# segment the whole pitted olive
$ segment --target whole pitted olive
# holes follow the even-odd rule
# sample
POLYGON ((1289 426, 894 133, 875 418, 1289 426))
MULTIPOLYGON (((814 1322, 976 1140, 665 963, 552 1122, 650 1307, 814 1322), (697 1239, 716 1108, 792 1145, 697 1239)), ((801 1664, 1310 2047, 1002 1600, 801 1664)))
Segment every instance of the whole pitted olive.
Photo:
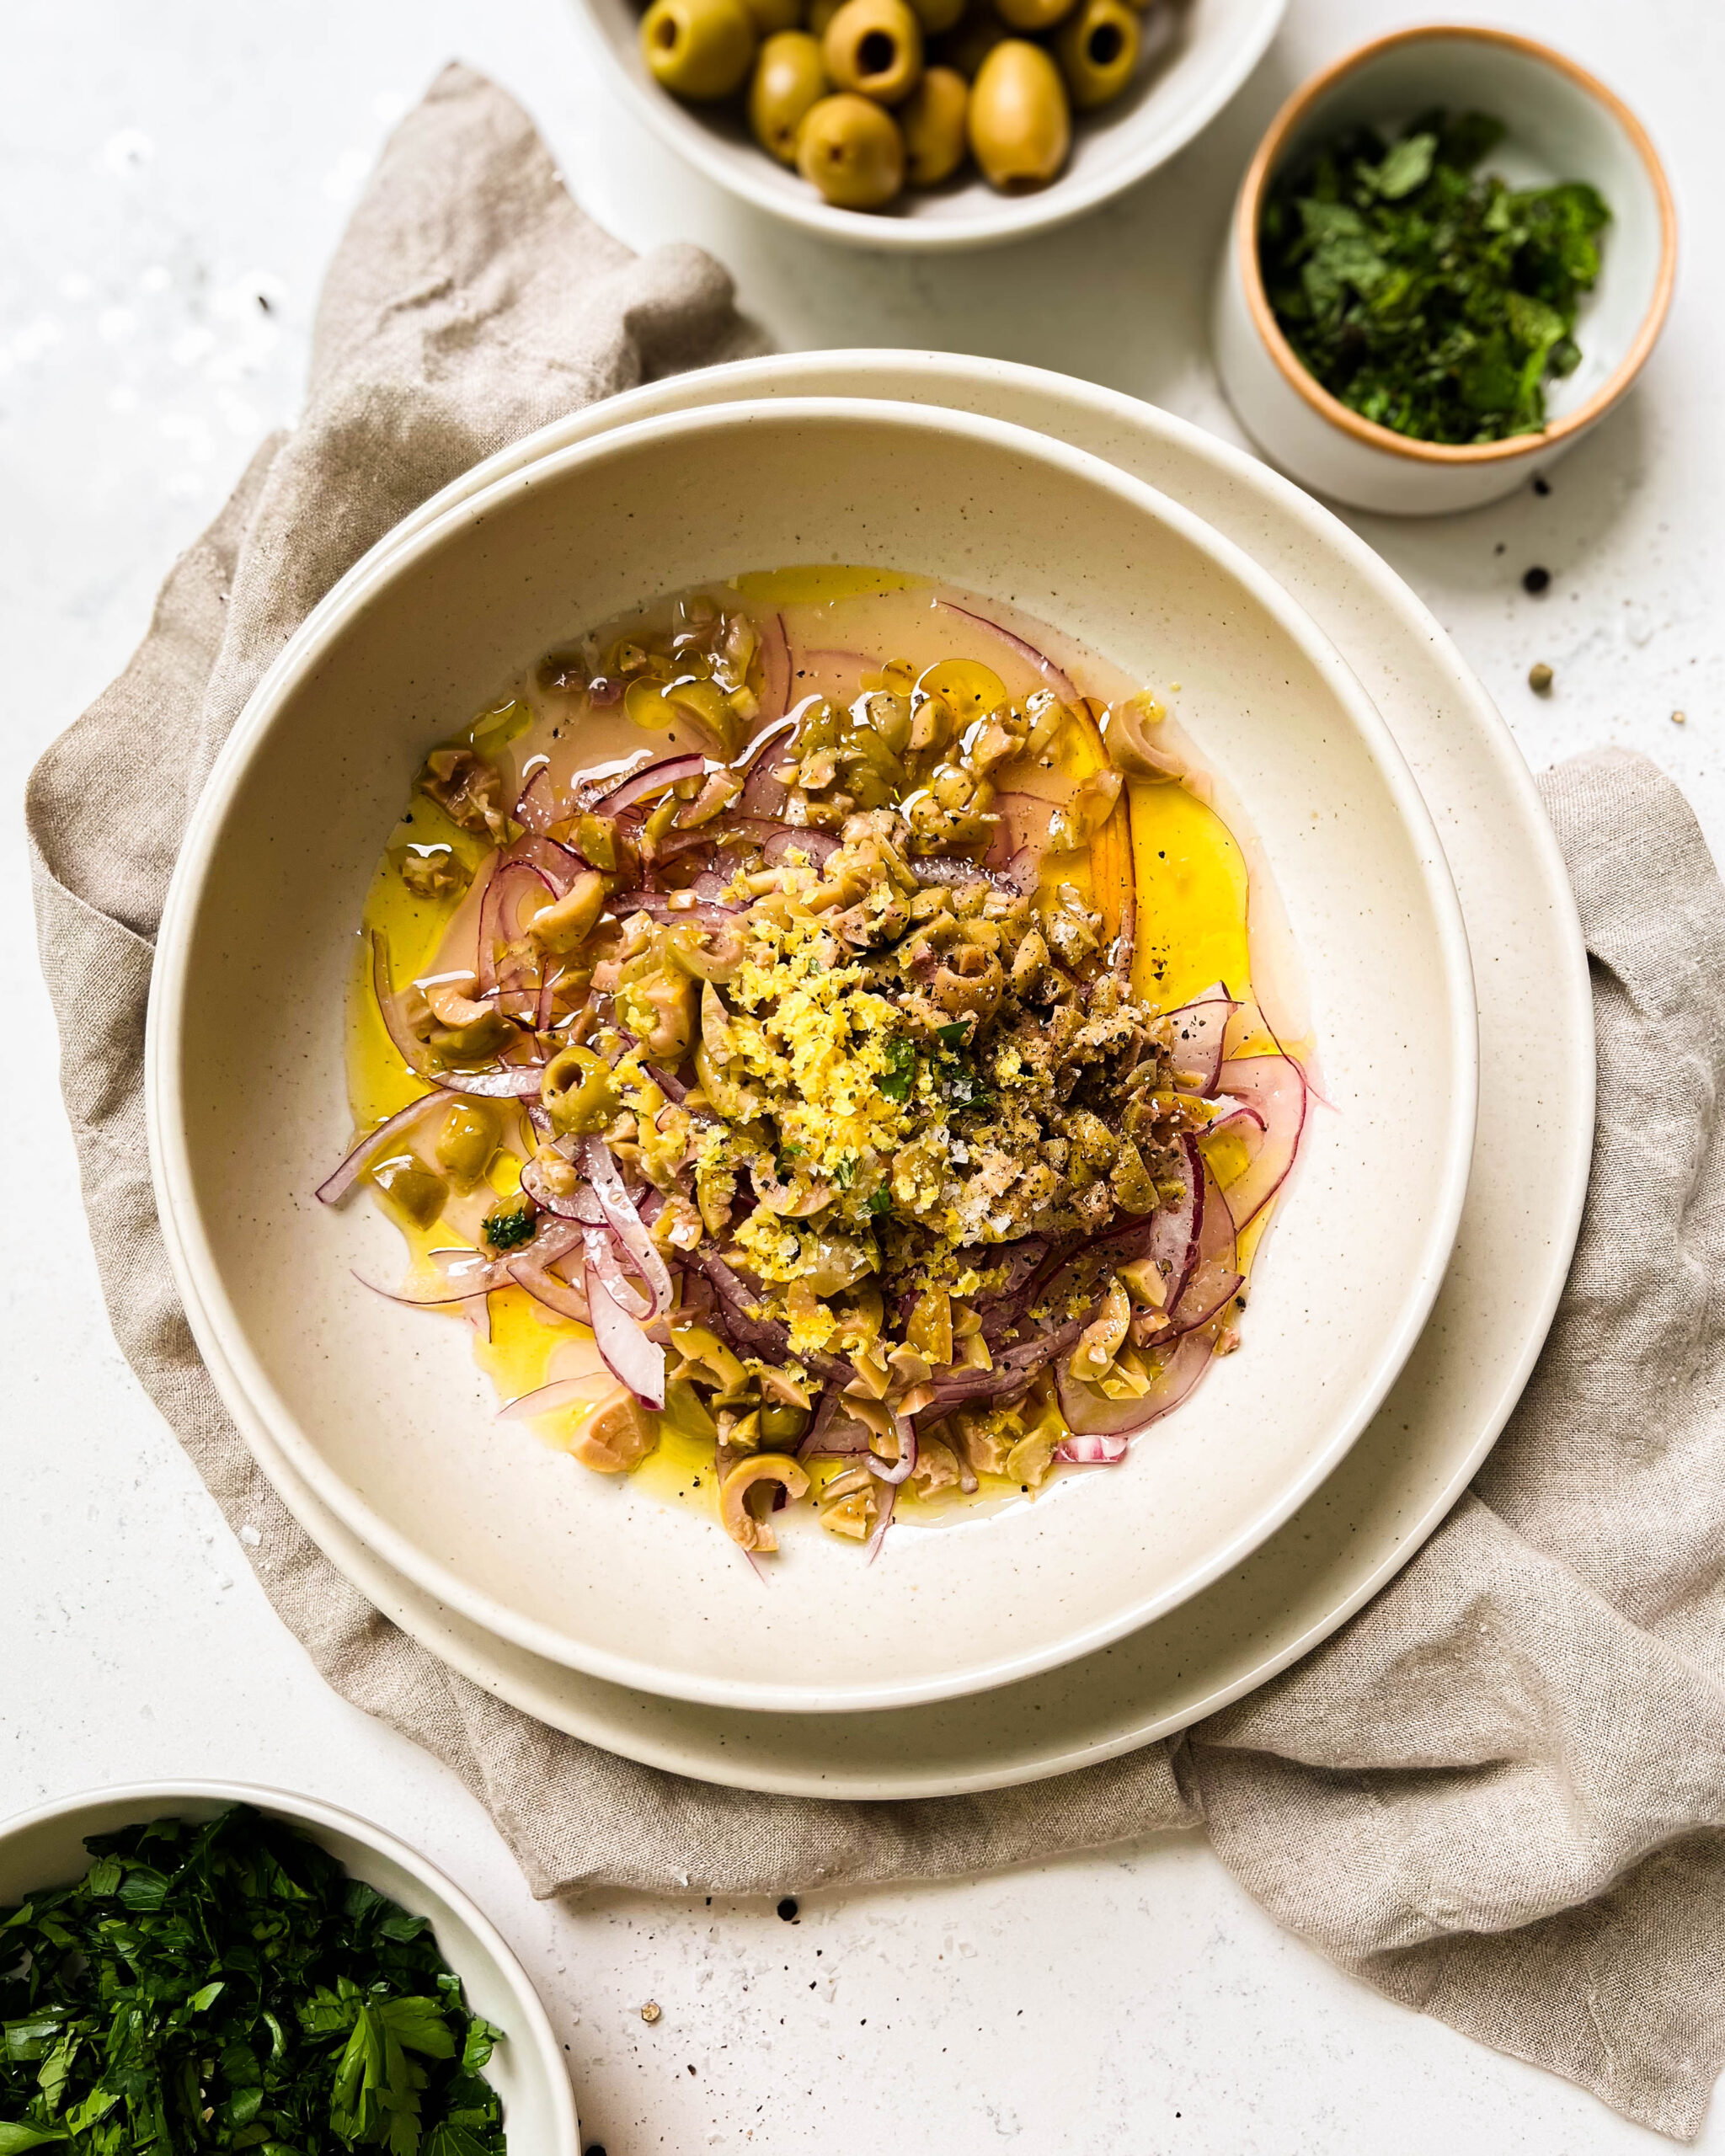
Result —
POLYGON ((892 117, 871 99, 842 92, 823 99, 813 106, 804 120, 798 138, 798 168, 835 206, 862 210, 880 208, 895 198, 904 183, 905 152, 902 137, 892 117))
POLYGON ((757 142, 782 163, 795 165, 798 131, 809 109, 826 94, 829 88, 819 41, 808 33, 791 29, 768 37, 761 47, 749 94, 749 120, 757 142))
POLYGON ((860 93, 884 104, 898 104, 911 93, 921 77, 923 64, 922 26, 904 0, 845 0, 825 29, 822 54, 827 72, 837 89, 860 93))
POLYGON ((1140 47, 1140 28, 1136 13, 1122 0, 1082 0, 1060 28, 1053 43, 1075 107, 1088 110, 1108 103, 1124 90, 1132 77, 1140 47))
POLYGON ((754 56, 757 39, 755 22, 744 0, 654 0, 642 19, 640 35, 643 56, 658 83, 681 97, 695 101, 713 101, 729 97, 743 85, 754 56))
POLYGON ((1051 28, 1071 12, 1076 0, 993 0, 998 14, 1012 29, 1035 35, 1051 28))
POLYGON ((972 152, 990 183, 1004 190, 1021 190, 1045 184, 1062 169, 1071 144, 1071 121, 1067 95, 1059 71, 1048 52, 1025 40, 1007 40, 988 54, 972 86, 968 114, 968 135, 972 152))
POLYGON ((937 67, 927 68, 919 86, 899 112, 905 147, 907 175, 911 185, 934 186, 949 177, 964 160, 967 149, 965 120, 969 92, 964 77, 953 69, 937 67))

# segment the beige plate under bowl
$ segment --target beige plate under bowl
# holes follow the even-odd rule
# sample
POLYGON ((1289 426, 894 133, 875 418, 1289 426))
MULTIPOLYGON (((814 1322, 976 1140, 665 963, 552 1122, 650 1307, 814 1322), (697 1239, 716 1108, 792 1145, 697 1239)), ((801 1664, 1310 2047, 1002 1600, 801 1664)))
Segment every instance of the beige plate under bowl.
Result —
POLYGON ((84 1838, 171 1817, 202 1823, 238 1802, 294 1827, 334 1856, 349 1871, 409 1912, 428 1919, 445 1963, 460 1977, 468 2006, 505 2032, 484 2073, 503 2100, 509 2147, 538 2156, 574 2156, 580 2145, 574 2105, 560 2045, 525 1972, 501 1935, 465 1893, 418 1853, 365 1820, 310 1798, 249 1785, 195 1781, 104 1788, 65 1797, 0 1822, 0 1909, 14 1906, 35 1889, 80 1878, 88 1862, 84 1838))
POLYGON ((289 647, 243 714, 195 816, 171 892, 157 961, 149 1062, 152 1145, 163 1223, 198 1340, 232 1411, 367 1547, 470 1621, 536 1654, 623 1685, 722 1706, 801 1712, 901 1706, 1002 1685, 1105 1645, 1194 1593, 1259 1544, 1341 1460, 1400 1370, 1432 1305, 1455 1236, 1473 1136, 1476 1049, 1471 981, 1455 894, 1417 789, 1372 704, 1321 632, 1247 558, 1184 510, 1095 458, 993 420, 916 407, 811 398, 653 419, 549 456, 451 508, 332 595, 289 647), (459 1329, 369 1295, 352 1278, 399 1268, 399 1241, 369 1206, 329 1214, 309 1194, 348 1139, 343 1079, 344 996, 360 903, 379 849, 424 755, 540 649, 648 595, 747 568, 821 558, 913 568, 1023 607, 1145 680, 1179 681, 1182 722, 1243 803, 1272 865, 1306 966, 1327 1099, 1256 1278, 1245 1346, 1115 1471, 1065 1478, 1040 1499, 950 1527, 895 1530, 873 1568, 809 1522, 760 1582, 711 1522, 583 1470, 494 1415, 459 1329))

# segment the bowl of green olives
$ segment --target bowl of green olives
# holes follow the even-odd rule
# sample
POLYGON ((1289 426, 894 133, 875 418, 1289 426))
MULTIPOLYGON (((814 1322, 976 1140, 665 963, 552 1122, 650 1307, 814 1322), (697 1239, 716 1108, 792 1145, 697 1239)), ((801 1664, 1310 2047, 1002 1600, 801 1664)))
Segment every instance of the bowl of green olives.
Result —
POLYGON ((600 60, 647 123, 706 177, 765 211, 825 236, 880 248, 927 251, 995 244, 1064 223, 1119 194, 1167 161, 1215 117, 1253 68, 1278 24, 1287 0, 579 0, 600 60))

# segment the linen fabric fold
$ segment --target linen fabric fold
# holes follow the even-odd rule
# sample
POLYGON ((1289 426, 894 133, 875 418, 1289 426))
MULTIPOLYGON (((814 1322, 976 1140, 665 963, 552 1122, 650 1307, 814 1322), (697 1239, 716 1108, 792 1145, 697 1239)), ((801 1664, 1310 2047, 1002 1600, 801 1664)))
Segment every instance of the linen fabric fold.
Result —
POLYGON ((451 67, 393 136, 330 270, 316 325, 307 405, 296 428, 265 443, 216 521, 173 569, 127 670, 42 758, 27 800, 40 946, 61 1036, 61 1073, 103 1285, 119 1343, 230 1521, 261 1530, 248 1556, 275 1607, 332 1687, 447 1763, 487 1806, 540 1896, 605 1885, 668 1893, 759 1893, 974 1872, 1206 1822, 1220 1858, 1278 1919, 1390 1994, 1586 2085, 1631 2118, 1691 2137, 1725 2054, 1725 1339, 1711 1289, 1725 1263, 1725 1158, 1717 1109, 1725 1065, 1725 894, 1682 798, 1648 763, 1616 752, 1580 759, 1546 782, 1593 954, 1601 1066, 1594 1181, 1573 1276, 1533 1383, 1470 1498, 1397 1580, 1327 1646, 1188 1737, 1063 1779, 981 1796, 868 1806, 726 1790, 627 1762, 547 1728, 462 1678, 388 1622, 326 1561, 272 1492, 215 1393, 176 1296, 153 1205, 143 1123, 143 1033, 153 938, 188 814, 248 693, 307 611, 398 519, 481 457, 595 398, 750 347, 723 271, 687 247, 635 258, 575 209, 526 116, 493 84, 451 67))

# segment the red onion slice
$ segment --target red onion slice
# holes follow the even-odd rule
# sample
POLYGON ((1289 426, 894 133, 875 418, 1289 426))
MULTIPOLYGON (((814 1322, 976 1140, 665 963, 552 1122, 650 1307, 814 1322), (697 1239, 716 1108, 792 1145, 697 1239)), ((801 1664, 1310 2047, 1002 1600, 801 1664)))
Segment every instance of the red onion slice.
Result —
POLYGON ((656 760, 616 785, 591 804, 591 814, 613 818, 651 794, 657 793, 685 779, 703 776, 707 760, 699 752, 689 752, 656 760))
POLYGON ((591 1402, 595 1397, 595 1374, 590 1373, 584 1376, 553 1381, 510 1401, 498 1411, 495 1420, 529 1420, 567 1406, 591 1402))
POLYGON ((865 1564, 872 1566, 878 1556, 893 1518, 898 1486, 888 1483, 884 1487, 876 1524, 866 1547, 865 1564))
POLYGON ((1168 1310, 1174 1336, 1188 1332, 1207 1322, 1229 1301, 1242 1283, 1236 1261, 1236 1232, 1231 1214, 1207 1163, 1202 1163, 1203 1202, 1199 1209, 1198 1246, 1194 1259, 1177 1299, 1170 1298, 1168 1310))
POLYGON ((577 851, 542 835, 530 832, 515 841, 501 860, 499 867, 522 865, 536 871, 549 886, 554 897, 562 897, 573 880, 585 871, 587 865, 577 851))
POLYGON ((866 1464, 872 1473, 882 1482, 895 1486, 905 1483, 917 1465, 918 1446, 914 1419, 895 1412, 894 1416, 896 1437, 900 1449, 898 1460, 892 1463, 885 1462, 870 1449, 866 1456, 866 1464))
POLYGON ((1205 1193, 1204 1162, 1195 1140, 1188 1137, 1182 1142, 1180 1171, 1185 1190, 1179 1202, 1156 1212, 1146 1254, 1156 1263, 1167 1283, 1167 1302, 1177 1303, 1197 1262, 1202 1234, 1205 1193))
POLYGON ((739 815, 745 819, 777 821, 781 818, 788 797, 788 787, 772 776, 772 768, 779 760, 778 751, 794 731, 794 720, 788 717, 777 721, 753 743, 745 771, 745 784, 738 804, 739 815))
POLYGON ((360 1278, 365 1285, 389 1299, 418 1307, 436 1307, 458 1303, 511 1284, 514 1267, 523 1262, 549 1267, 568 1255, 579 1243, 581 1230, 575 1225, 542 1222, 532 1244, 520 1251, 490 1258, 483 1251, 461 1249, 431 1252, 442 1276, 437 1283, 391 1290, 360 1278))
POLYGON ((537 769, 519 796, 514 811, 515 818, 529 833, 546 834, 553 823, 562 819, 569 811, 560 798, 547 763, 537 769))
MULTIPOLYGON (((1210 1364, 1214 1342, 1207 1331, 1183 1335, 1143 1396, 1115 1401, 1072 1379, 1064 1362, 1056 1372, 1056 1386, 1061 1411, 1076 1439, 1098 1437, 1126 1438, 1138 1434, 1183 1403, 1210 1364)), ((1090 1464, 1067 1451, 1071 1438, 1055 1449, 1055 1458, 1090 1464)))
POLYGON ((1167 1014, 1177 1027, 1172 1051, 1176 1066, 1178 1090, 1209 1096, 1215 1091, 1224 1054, 1225 1037, 1229 1022, 1241 1005, 1229 995, 1225 984, 1218 983, 1197 998, 1167 1014), (1193 1083, 1183 1082, 1188 1074, 1193 1083))
POLYGON ((374 991, 382 1021, 394 1046, 409 1069, 443 1091, 494 1098, 537 1097, 540 1091, 542 1065, 510 1065, 491 1071, 473 1073, 448 1070, 435 1063, 402 1018, 398 1000, 391 985, 392 969, 387 940, 382 931, 372 931, 374 991))
POLYGON ((584 1227, 582 1238, 586 1275, 590 1281, 595 1275, 602 1282, 608 1294, 625 1314, 638 1321, 648 1321, 660 1314, 654 1306, 653 1298, 644 1294, 626 1275, 607 1225, 584 1227))
POLYGON ((652 1295, 651 1316, 657 1317, 670 1310, 674 1298, 671 1281, 665 1262, 627 1189, 608 1146, 601 1137, 592 1135, 583 1139, 577 1162, 594 1192, 610 1227, 614 1230, 652 1295))
POLYGON ((620 1382, 651 1409, 661 1410, 665 1404, 665 1351, 647 1337, 638 1322, 617 1304, 601 1277, 589 1268, 585 1275, 586 1296, 595 1344, 608 1369, 620 1382))
POLYGON ((528 1256, 510 1258, 507 1268, 510 1280, 555 1314, 586 1326, 591 1323, 588 1299, 579 1288, 554 1273, 548 1266, 528 1256))
POLYGON ((940 610, 949 611, 990 630, 1039 670, 1048 683, 1068 704, 1078 703, 1078 693, 1070 677, 1037 648, 995 621, 943 600, 935 602, 940 610))
POLYGON ((315 1195, 321 1203, 332 1205, 339 1203, 354 1187, 366 1167, 422 1120, 430 1108, 448 1105, 435 1091, 419 1097, 366 1136, 348 1153, 336 1170, 316 1189, 315 1195))
POLYGON ((1225 1059, 1219 1074, 1217 1091, 1251 1109, 1263 1128, 1256 1136, 1248 1125, 1239 1129, 1251 1155, 1246 1171, 1222 1193, 1236 1231, 1242 1230, 1276 1195, 1295 1162, 1308 1112, 1308 1088, 1302 1068, 1293 1057, 1268 1054, 1225 1059))
POLYGON ((1089 1465, 1114 1465, 1124 1457, 1130 1440, 1125 1436, 1094 1433, 1071 1436, 1056 1448, 1055 1457, 1070 1464, 1089 1465))
POLYGON ((673 925, 687 921, 710 933, 719 933, 736 926, 742 910, 697 899, 693 905, 674 905, 675 894, 650 889, 638 889, 616 894, 608 903, 609 909, 621 921, 634 911, 644 911, 660 921, 673 925))
POLYGON ((842 842, 837 834, 808 828, 783 825, 767 839, 762 851, 768 864, 777 866, 793 851, 803 851, 815 867, 820 868, 842 842))
POLYGON ((537 899, 541 891, 557 896, 549 879, 531 864, 504 857, 487 883, 481 907, 478 934, 477 972, 481 995, 499 995, 499 1007, 512 1017, 532 1017, 537 1014, 539 993, 538 967, 522 947, 521 903, 531 894, 537 899), (497 962, 499 947, 505 955, 501 969, 497 962))

